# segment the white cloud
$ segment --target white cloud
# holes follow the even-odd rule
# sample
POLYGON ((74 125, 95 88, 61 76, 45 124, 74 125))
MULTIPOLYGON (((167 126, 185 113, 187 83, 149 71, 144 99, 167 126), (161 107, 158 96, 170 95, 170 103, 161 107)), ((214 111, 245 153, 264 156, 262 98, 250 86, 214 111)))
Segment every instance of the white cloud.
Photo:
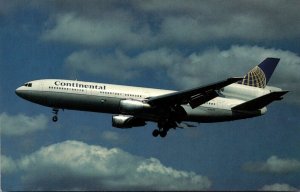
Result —
POLYGON ((13 115, 9 115, 6 113, 1 113, 0 116, 0 125, 1 135, 13 136, 24 135, 24 134, 40 130, 46 129, 48 121, 48 118, 44 115, 42 114, 31 117, 23 114, 13 115))
POLYGON ((120 50, 110 55, 97 54, 89 50, 85 50, 72 53, 65 61, 65 65, 70 69, 78 71, 83 71, 91 74, 102 75, 116 79, 131 79, 136 78, 141 75, 143 70, 155 69, 160 68, 155 71, 164 71, 167 75, 178 87, 182 88, 193 87, 216 81, 233 76, 243 76, 256 65, 268 57, 276 57, 281 58, 280 62, 271 79, 269 84, 273 86, 277 86, 292 92, 287 95, 287 101, 291 101, 295 103, 299 103, 300 87, 299 88, 300 77, 298 73, 300 70, 300 57, 295 53, 278 49, 267 48, 255 46, 245 46, 233 45, 229 49, 221 50, 217 48, 213 48, 200 52, 195 52, 185 56, 178 51, 166 48, 161 48, 153 50, 148 50, 140 53, 134 56, 130 56, 120 50))
POLYGON ((228 1, 224 2, 214 1, 191 1, 187 2, 179 1, 143 1, 138 3, 138 8, 150 14, 162 16, 161 26, 161 33, 163 37, 168 39, 171 41, 177 41, 185 43, 198 43, 202 41, 231 38, 254 40, 286 39, 287 35, 290 38, 296 37, 300 29, 300 26, 297 19, 300 15, 295 6, 299 6, 299 2, 295 1, 289 4, 279 0, 272 3, 261 1, 253 1, 245 3, 238 1, 228 1), (296 28, 292 27, 291 22, 296 26, 296 28), (279 6, 283 9, 278 10, 279 6), (286 21, 290 21, 291 23, 287 23, 286 21))
POLYGON ((103 131, 101 135, 102 138, 106 140, 113 141, 119 141, 121 139, 120 136, 117 132, 109 131, 103 131))
POLYGON ((117 51, 112 55, 98 55, 92 51, 86 50, 75 52, 66 58, 65 65, 69 68, 73 70, 86 72, 90 74, 99 75, 106 75, 107 77, 111 77, 121 79, 131 79, 137 75, 136 71, 131 70, 131 63, 128 63, 129 58, 121 52, 117 51))
POLYGON ((247 171, 253 172, 270 173, 275 173, 280 174, 296 172, 300 172, 300 161, 295 159, 281 159, 276 156, 270 156, 272 157, 268 158, 266 162, 251 162, 247 163, 244 165, 244 169, 247 171))
POLYGON ((18 161, 19 168, 25 173, 22 177, 23 183, 27 190, 119 190, 196 190, 207 189, 211 186, 211 182, 207 177, 199 175, 193 172, 188 172, 175 169, 164 165, 158 160, 154 158, 146 159, 142 157, 136 156, 117 148, 108 149, 100 146, 88 145, 84 143, 76 141, 64 141, 66 142, 51 145, 43 148, 29 155, 22 158, 18 161))
POLYGON ((1 155, 1 160, 0 158, 1 164, 1 173, 3 174, 7 174, 12 173, 17 170, 17 166, 13 159, 11 159, 11 158, 4 155, 1 155))
POLYGON ((164 69, 167 67, 171 66, 175 63, 182 61, 182 57, 179 53, 166 48, 162 48, 155 50, 149 50, 141 53, 135 56, 130 57, 121 51, 117 51, 112 54, 108 55, 100 54, 96 54, 94 51, 86 50, 75 52, 68 56, 65 61, 65 65, 71 70, 82 71, 92 74, 97 75, 102 75, 113 78, 118 79, 129 79, 136 78, 140 74, 140 70, 147 69, 155 69, 155 67, 161 67, 164 69))
POLYGON ((274 183, 276 184, 267 185, 263 186, 261 190, 264 191, 298 191, 300 190, 287 184, 279 183, 274 183))
POLYGON ((248 71, 267 57, 276 57, 281 59, 268 85, 279 87, 285 90, 290 90, 291 92, 286 95, 284 101, 287 102, 300 104, 299 100, 300 90, 299 84, 300 78, 298 71, 300 71, 300 57, 295 53, 278 49, 271 49, 255 46, 241 46, 235 45, 226 50, 221 50, 217 48, 212 49, 199 53, 194 53, 187 57, 182 65, 176 65, 169 69, 169 73, 174 82, 181 87, 193 87, 216 81, 232 76, 242 76, 248 72, 248 71))
POLYGON ((42 39, 47 40, 61 41, 66 42, 82 44, 82 45, 101 46, 105 47, 110 46, 116 46, 127 47, 138 46, 142 45, 144 41, 149 41, 148 37, 149 33, 147 26, 142 26, 140 27, 138 23, 134 22, 130 14, 120 11, 114 14, 115 10, 112 13, 106 14, 101 17, 93 18, 87 17, 73 13, 69 13, 59 14, 55 16, 55 24, 43 32, 42 39))
POLYGON ((178 49, 184 46, 196 45, 213 40, 214 44, 219 40, 223 41, 227 39, 245 40, 255 42, 263 40, 273 41, 297 39, 300 29, 298 20, 300 13, 297 8, 300 3, 296 0, 288 3, 279 0, 271 3, 262 1, 251 1, 246 4, 239 1, 220 2, 216 1, 192 1, 188 3, 180 1, 130 1, 125 4, 118 2, 90 2, 80 3, 71 1, 42 3, 44 7, 50 7, 54 10, 48 22, 48 27, 42 32, 42 39, 52 41, 59 41, 89 46, 90 50, 83 50, 74 52, 66 58, 66 65, 75 70, 84 71, 96 75, 104 75, 123 80, 137 78, 143 69, 153 69, 158 66, 161 71, 166 71, 167 75, 181 88, 196 86, 218 80, 214 77, 226 78, 230 75, 241 75, 268 56, 280 57, 281 61, 279 66, 271 80, 275 85, 293 91, 285 96, 291 101, 299 104, 300 89, 298 85, 300 77, 297 73, 300 69, 299 56, 293 52, 254 46, 233 46, 226 50, 221 50, 217 48, 199 52, 190 53, 186 56, 179 51, 174 52, 174 47, 178 49), (116 52, 108 54, 98 53, 92 48, 108 48, 112 48, 116 52), (162 46, 166 48, 156 48, 162 46))
POLYGON ((118 47, 137 48, 169 43, 173 44, 198 44, 204 41, 213 40, 235 39, 250 40, 283 40, 298 37, 300 30, 300 26, 298 20, 300 14, 298 10, 299 2, 295 1, 288 3, 279 0, 271 3, 262 1, 254 1, 245 3, 238 1, 228 1, 224 2, 214 1, 189 1, 188 3, 181 1, 133 1, 129 2, 125 5, 119 2, 105 2, 101 1, 97 2, 92 1, 83 3, 74 1, 43 3, 45 7, 50 7, 54 8, 54 23, 43 32, 42 39, 76 43, 86 45, 109 46, 113 45, 118 47))

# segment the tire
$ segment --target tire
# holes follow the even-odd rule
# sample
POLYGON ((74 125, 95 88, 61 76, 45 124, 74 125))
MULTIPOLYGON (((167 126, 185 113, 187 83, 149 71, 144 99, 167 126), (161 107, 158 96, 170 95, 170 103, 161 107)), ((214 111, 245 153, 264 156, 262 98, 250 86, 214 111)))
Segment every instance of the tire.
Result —
POLYGON ((152 134, 155 138, 156 137, 161 133, 156 129, 152 132, 152 134))
POLYGON ((167 133, 168 132, 164 130, 160 132, 160 136, 164 138, 165 136, 166 138, 167 133))
POLYGON ((57 122, 58 121, 58 117, 57 116, 53 116, 52 120, 53 122, 57 122))

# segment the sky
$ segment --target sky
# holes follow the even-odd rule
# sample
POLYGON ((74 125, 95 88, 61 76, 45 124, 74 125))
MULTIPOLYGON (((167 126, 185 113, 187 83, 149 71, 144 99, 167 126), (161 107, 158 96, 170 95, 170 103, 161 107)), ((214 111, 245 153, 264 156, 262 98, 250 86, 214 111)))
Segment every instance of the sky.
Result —
POLYGON ((267 190, 279 190, 284 191, 300 189, 300 72, 300 1, 296 0, 285 1, 275 0, 256 1, 240 0, 185 1, 169 0, 140 1, 48 0, 42 1, 28 0, 20 1, 14 0, 8 1, 0 0, 0 111, 1 145, 1 189, 6 191, 15 190, 267 190), (265 115, 255 118, 229 122, 205 124, 201 123, 194 128, 170 130, 166 138, 154 138, 151 134, 156 127, 155 123, 149 123, 144 127, 123 130, 111 127, 111 114, 71 111, 67 110, 59 112, 59 121, 55 123, 51 122, 52 109, 25 101, 15 95, 15 89, 30 80, 53 78, 69 79, 178 90, 199 86, 233 76, 242 76, 268 56, 281 59, 268 85, 291 91, 279 102, 275 102, 268 106, 268 111, 265 115))

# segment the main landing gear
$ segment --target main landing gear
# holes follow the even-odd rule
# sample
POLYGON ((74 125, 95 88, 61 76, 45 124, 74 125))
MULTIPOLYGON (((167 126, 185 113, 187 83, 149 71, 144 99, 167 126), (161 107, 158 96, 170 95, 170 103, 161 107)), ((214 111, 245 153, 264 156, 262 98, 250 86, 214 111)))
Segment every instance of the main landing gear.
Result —
POLYGON ((53 108, 53 109, 52 113, 55 115, 52 117, 52 120, 53 122, 57 122, 58 120, 58 115, 59 109, 53 108))
POLYGON ((177 126, 176 122, 175 122, 168 120, 164 120, 166 121, 158 122, 158 129, 155 129, 152 133, 153 136, 156 137, 159 135, 163 138, 164 136, 165 138, 170 128, 176 128, 177 126))
POLYGON ((159 129, 155 129, 152 133, 153 136, 156 137, 159 135, 162 137, 165 137, 167 134, 168 130, 166 129, 161 129, 163 128, 159 129))

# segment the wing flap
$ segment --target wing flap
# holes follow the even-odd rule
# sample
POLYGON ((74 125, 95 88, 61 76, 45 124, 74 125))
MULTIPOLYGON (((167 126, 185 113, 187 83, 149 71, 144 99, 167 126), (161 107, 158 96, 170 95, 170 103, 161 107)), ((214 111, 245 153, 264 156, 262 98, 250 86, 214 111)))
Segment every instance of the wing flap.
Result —
POLYGON ((236 110, 257 110, 262 108, 274 101, 279 100, 281 100, 283 95, 287 93, 289 91, 275 91, 257 98, 248 101, 236 106, 231 109, 236 110))
POLYGON ((191 97, 188 103, 190 104, 191 108, 193 108, 193 109, 197 107, 214 98, 218 96, 219 96, 217 92, 214 90, 210 91, 208 91, 204 94, 198 94, 194 96, 191 97))
POLYGON ((190 97, 203 95, 204 96, 201 100, 201 103, 199 99, 199 98, 193 101, 197 101, 194 106, 199 106, 199 103, 202 104, 210 100, 216 96, 212 97, 211 96, 212 94, 207 94, 209 93, 222 88, 226 86, 236 82, 242 79, 244 79, 240 77, 233 77, 225 80, 214 83, 208 85, 195 88, 187 90, 175 92, 173 93, 162 95, 150 98, 147 102, 149 104, 153 106, 163 105, 182 104, 192 102, 190 97), (209 96, 211 97, 205 97, 207 95, 211 95, 209 96))

